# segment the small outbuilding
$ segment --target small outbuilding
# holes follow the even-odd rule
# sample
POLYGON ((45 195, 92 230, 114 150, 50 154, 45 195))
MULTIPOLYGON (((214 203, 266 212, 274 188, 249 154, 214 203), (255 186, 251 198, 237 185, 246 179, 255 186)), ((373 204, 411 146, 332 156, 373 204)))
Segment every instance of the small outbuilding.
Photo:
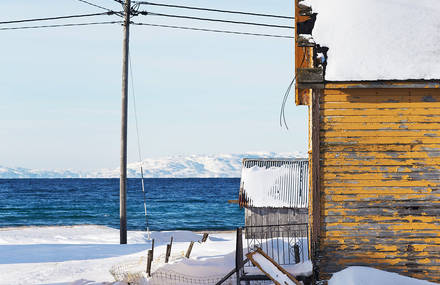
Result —
POLYGON ((311 246, 311 255, 317 279, 326 281, 334 273, 350 266, 368 266, 434 282, 440 282, 440 19, 440 0, 404 0, 394 1, 372 0, 296 0, 296 43, 295 47, 296 105, 307 105, 309 109, 310 198, 309 206, 311 246))
POLYGON ((239 205, 245 208, 245 226, 263 226, 288 225, 308 222, 309 172, 307 159, 291 159, 293 158, 274 159, 262 158, 252 159, 244 158, 242 164, 242 171, 239 196, 239 205))

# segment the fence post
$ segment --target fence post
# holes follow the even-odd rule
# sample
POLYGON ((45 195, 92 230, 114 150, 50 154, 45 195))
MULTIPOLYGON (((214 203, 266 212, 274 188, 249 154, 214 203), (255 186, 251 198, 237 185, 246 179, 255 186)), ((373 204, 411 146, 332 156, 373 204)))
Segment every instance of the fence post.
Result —
POLYGON ((236 245, 236 273, 237 285, 240 285, 240 268, 242 267, 243 259, 243 249, 242 232, 242 228, 237 228, 236 245))
POLYGON ((170 244, 167 244, 166 250, 165 263, 168 263, 171 251, 171 249, 173 241, 173 237, 171 237, 170 244))
POLYGON ((194 244, 194 240, 193 242, 192 240, 189 246, 185 255, 186 258, 189 258, 194 244))
POLYGON ((299 246, 300 245, 296 244, 295 243, 294 248, 295 262, 296 264, 300 262, 300 251, 299 246))
POLYGON ((209 233, 204 233, 201 241, 202 243, 207 241, 207 239, 209 235, 209 233))
POLYGON ((155 241, 156 240, 152 239, 152 245, 151 249, 152 253, 152 260, 154 257, 154 249, 155 241))
POLYGON ((153 258, 153 250, 148 250, 147 268, 147 270, 146 270, 148 277, 151 277, 151 266, 153 258))

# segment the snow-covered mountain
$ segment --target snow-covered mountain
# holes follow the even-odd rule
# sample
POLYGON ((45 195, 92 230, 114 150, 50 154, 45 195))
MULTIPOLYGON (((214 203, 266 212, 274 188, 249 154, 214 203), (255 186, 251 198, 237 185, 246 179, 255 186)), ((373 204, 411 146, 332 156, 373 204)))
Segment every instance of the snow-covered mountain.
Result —
MULTIPOLYGON (((166 178, 213 177, 240 177, 241 169, 241 162, 243 158, 270 157, 274 158, 297 157, 306 157, 304 153, 297 152, 293 153, 253 152, 241 154, 193 155, 186 156, 182 155, 159 158, 149 158, 142 161, 144 177, 149 178, 157 177, 166 178)), ((0 178, 115 178, 119 177, 119 168, 94 170, 95 171, 57 170, 39 170, 33 169, 4 167, 0 166, 0 178)), ((140 164, 136 162, 127 164, 128 177, 140 177, 140 164)))

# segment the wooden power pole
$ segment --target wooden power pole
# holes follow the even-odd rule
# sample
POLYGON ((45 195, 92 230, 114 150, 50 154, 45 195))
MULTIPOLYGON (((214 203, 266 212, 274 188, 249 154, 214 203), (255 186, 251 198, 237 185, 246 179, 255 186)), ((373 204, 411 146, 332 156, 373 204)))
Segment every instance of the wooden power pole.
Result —
POLYGON ((125 0, 124 9, 125 13, 124 26, 123 58, 122 83, 122 106, 121 129, 121 141, 120 164, 120 244, 127 244, 127 228, 126 205, 127 181, 127 135, 128 103, 128 68, 129 46, 129 34, 130 22, 131 4, 131 0, 125 0))

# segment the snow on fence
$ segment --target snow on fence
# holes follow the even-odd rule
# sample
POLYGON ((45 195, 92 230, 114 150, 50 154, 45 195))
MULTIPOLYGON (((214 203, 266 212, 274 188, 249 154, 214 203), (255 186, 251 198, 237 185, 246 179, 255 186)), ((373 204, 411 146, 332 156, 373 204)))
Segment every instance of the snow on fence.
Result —
POLYGON ((239 204, 243 207, 261 207, 284 208, 308 208, 308 193, 309 189, 308 178, 308 159, 243 159, 243 163, 241 179, 241 184, 239 196, 239 204))

